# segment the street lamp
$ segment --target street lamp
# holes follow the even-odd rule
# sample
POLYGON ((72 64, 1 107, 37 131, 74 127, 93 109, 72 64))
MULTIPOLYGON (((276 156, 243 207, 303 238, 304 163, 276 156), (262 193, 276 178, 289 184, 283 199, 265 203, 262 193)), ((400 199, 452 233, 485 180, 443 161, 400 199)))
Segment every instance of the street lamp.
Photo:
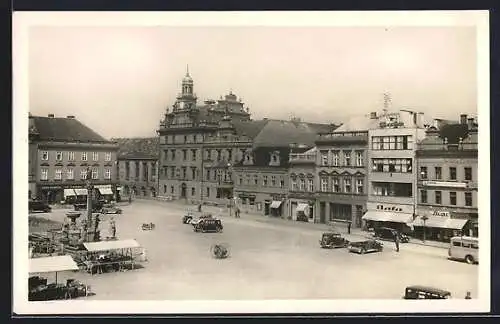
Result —
POLYGON ((424 214, 421 218, 423 222, 423 242, 427 241, 426 240, 426 222, 428 219, 429 218, 425 215, 424 214))

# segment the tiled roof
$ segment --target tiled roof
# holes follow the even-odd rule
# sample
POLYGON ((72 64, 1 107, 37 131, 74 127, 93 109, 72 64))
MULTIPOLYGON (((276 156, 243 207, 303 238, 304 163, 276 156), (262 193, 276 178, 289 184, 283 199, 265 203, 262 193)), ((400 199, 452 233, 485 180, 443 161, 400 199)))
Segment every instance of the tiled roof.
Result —
POLYGON ((72 118, 46 117, 36 116, 30 116, 30 133, 36 133, 39 140, 69 142, 85 142, 108 143, 110 142, 100 135, 76 119, 72 118))
POLYGON ((318 130, 329 130, 332 126, 328 125, 318 126, 322 124, 311 124, 302 122, 278 120, 268 120, 268 121, 259 133, 254 139, 254 147, 287 147, 291 144, 302 144, 313 148, 318 130))
POLYGON ((421 141, 421 144, 427 144, 442 143, 445 138, 447 138, 449 144, 459 144, 459 138, 462 138, 464 140, 468 137, 469 133, 469 128, 467 124, 460 124, 456 123, 454 124, 446 124, 442 125, 440 129, 436 131, 439 136, 428 136, 421 141))
POLYGON ((370 129, 378 127, 379 119, 372 119, 368 116, 364 115, 362 116, 354 116, 350 118, 333 132, 347 132, 362 131, 366 131, 370 129))
POLYGON ((245 135, 250 138, 252 139, 256 137, 266 125, 269 121, 267 120, 260 120, 242 121, 234 120, 233 119, 232 124, 235 129, 237 134, 240 135, 245 135))
POLYGON ((119 149, 118 154, 119 158, 142 159, 157 159, 159 154, 159 137, 149 137, 147 138, 117 138, 111 139, 119 144, 119 149))

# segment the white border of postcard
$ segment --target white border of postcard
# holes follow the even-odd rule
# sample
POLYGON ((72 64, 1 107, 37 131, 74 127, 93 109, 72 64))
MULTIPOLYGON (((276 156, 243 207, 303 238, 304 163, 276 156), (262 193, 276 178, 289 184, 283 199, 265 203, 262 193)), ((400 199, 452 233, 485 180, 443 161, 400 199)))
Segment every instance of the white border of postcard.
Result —
POLYGON ((96 314, 185 313, 189 314, 220 313, 382 313, 395 312, 399 313, 490 312, 490 205, 489 102, 489 11, 434 11, 364 12, 310 12, 13 12, 13 82, 14 86, 13 129, 13 171, 14 175, 13 188, 14 197, 13 222, 14 247, 13 290, 13 311, 17 314, 96 314), (480 254, 478 298, 473 300, 457 299, 438 301, 378 300, 292 300, 233 301, 229 300, 209 301, 109 301, 81 300, 28 303, 27 298, 27 274, 28 252, 27 247, 28 220, 28 207, 25 200, 28 183, 28 116, 29 108, 28 93, 28 27, 37 25, 64 26, 145 26, 149 25, 180 26, 325 26, 466 26, 477 27, 477 68, 478 78, 477 89, 479 125, 479 173, 480 183, 478 196, 482 198, 479 207, 480 238, 481 244, 480 254))

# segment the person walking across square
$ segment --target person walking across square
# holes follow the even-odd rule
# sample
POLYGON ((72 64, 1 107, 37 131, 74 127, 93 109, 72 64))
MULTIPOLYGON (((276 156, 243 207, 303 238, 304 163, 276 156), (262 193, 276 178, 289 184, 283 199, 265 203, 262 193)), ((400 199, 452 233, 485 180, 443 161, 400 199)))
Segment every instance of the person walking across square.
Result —
POLYGON ((393 233, 394 236, 394 240, 396 248, 396 252, 399 252, 399 247, 400 239, 398 234, 395 230, 393 233))

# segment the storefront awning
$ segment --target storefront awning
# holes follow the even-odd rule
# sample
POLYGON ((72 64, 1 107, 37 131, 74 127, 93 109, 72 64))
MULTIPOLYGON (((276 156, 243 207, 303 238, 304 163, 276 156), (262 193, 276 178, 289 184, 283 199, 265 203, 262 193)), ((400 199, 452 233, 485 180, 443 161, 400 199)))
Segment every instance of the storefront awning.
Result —
MULTIPOLYGON (((464 227, 468 220, 466 219, 454 219, 446 217, 431 216, 426 219, 425 224, 426 227, 451 229, 460 230, 464 227)), ((424 222, 420 216, 411 224, 415 227, 424 227, 424 222)))
POLYGON ((299 212, 304 212, 308 209, 309 205, 304 203, 299 203, 297 206, 296 211, 299 212))
POLYGON ((74 190, 76 194, 76 195, 81 196, 86 196, 87 194, 87 189, 84 189, 80 188, 78 189, 74 189, 74 190))
POLYGON ((76 194, 74 190, 75 189, 64 189, 64 198, 71 196, 75 196, 76 194))
POLYGON ((272 201, 272 204, 271 202, 270 208, 278 208, 280 207, 282 202, 280 201, 272 201))
POLYGON ((33 258, 29 259, 29 273, 42 273, 53 272, 66 271, 79 270, 78 266, 72 258, 71 256, 67 255, 61 256, 56 256, 37 258, 33 258))
POLYGON ((386 222, 407 223, 411 223, 413 216, 412 214, 404 213, 400 213, 385 211, 368 211, 363 215, 362 219, 364 220, 377 221, 386 222))
POLYGON ((100 188, 98 189, 101 195, 113 195, 113 191, 109 188, 100 188))
POLYGON ((126 240, 110 241, 93 242, 83 243, 84 247, 90 252, 96 252, 121 249, 136 248, 140 247, 139 243, 136 240, 130 239, 126 240))

